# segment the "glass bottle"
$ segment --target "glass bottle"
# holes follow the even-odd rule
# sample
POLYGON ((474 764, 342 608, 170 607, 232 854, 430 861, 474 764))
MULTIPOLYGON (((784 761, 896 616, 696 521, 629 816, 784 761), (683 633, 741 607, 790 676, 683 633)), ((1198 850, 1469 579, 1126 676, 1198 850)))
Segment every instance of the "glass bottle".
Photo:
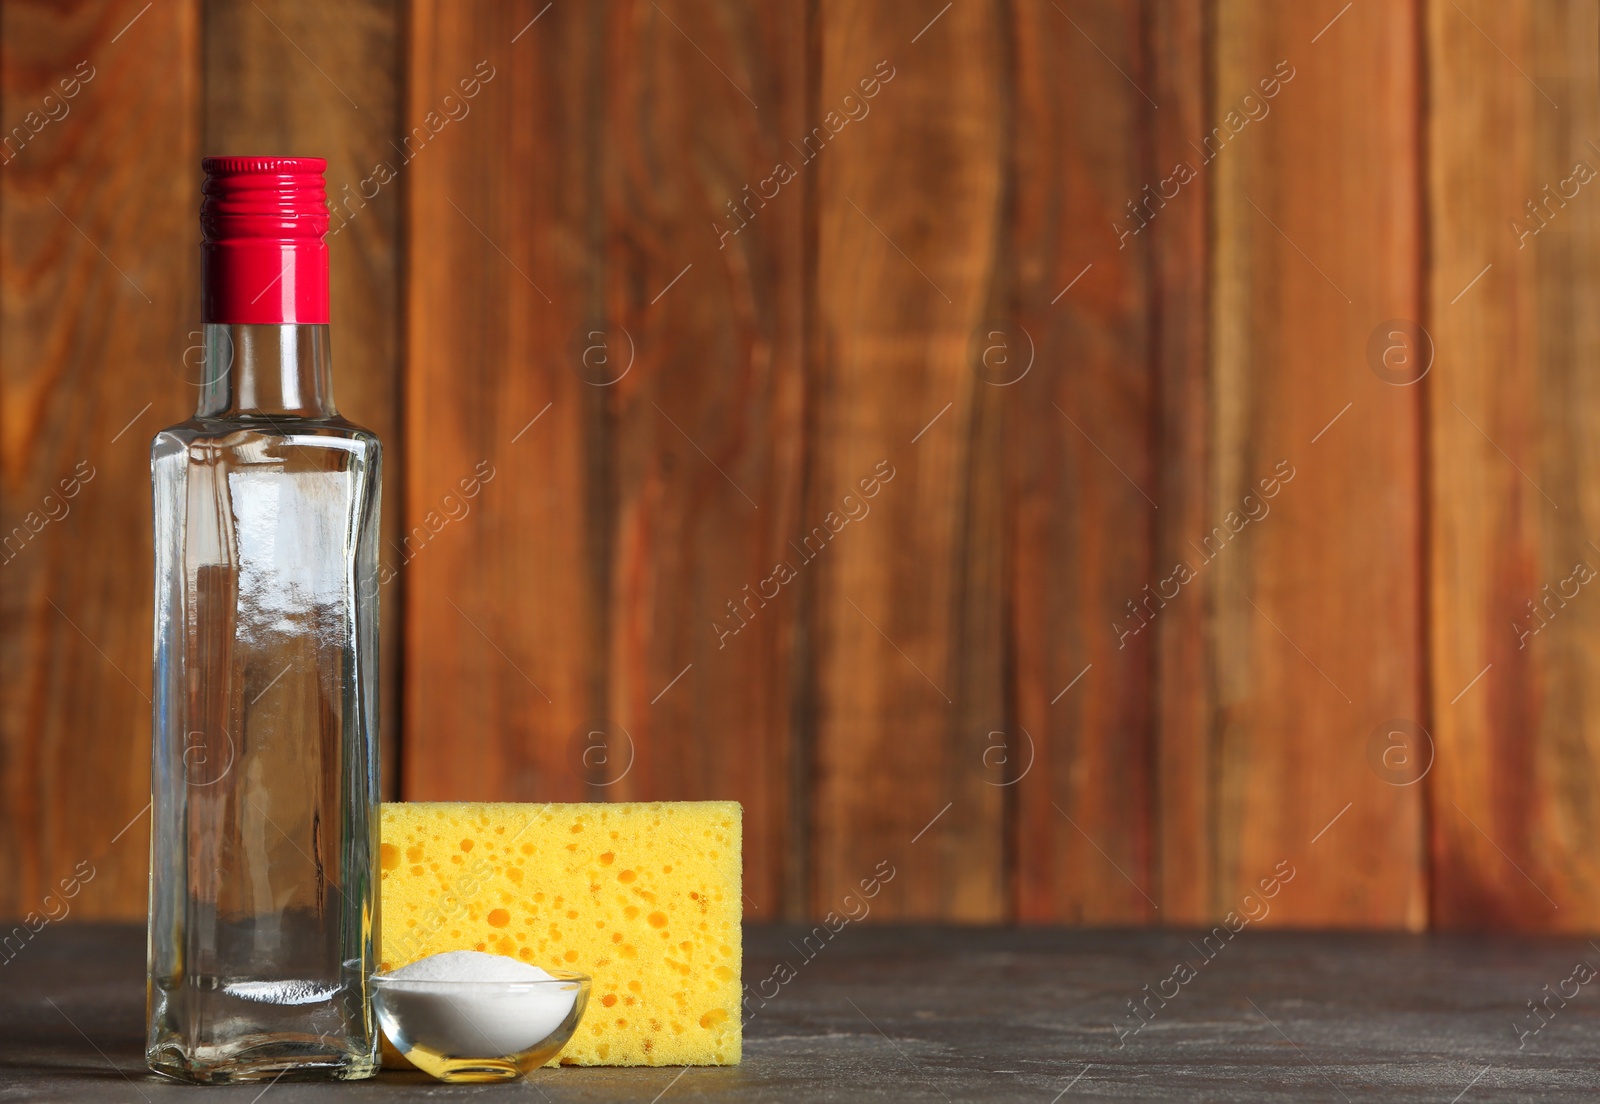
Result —
POLYGON ((152 448, 156 577, 147 1061, 158 1073, 206 1084, 304 1075, 346 1079, 370 1076, 377 1068, 378 1039, 368 984, 377 959, 377 572, 381 449, 377 437, 339 417, 332 399, 329 353, 324 161, 311 158, 207 158, 204 202, 204 377, 196 416, 156 435, 152 448))

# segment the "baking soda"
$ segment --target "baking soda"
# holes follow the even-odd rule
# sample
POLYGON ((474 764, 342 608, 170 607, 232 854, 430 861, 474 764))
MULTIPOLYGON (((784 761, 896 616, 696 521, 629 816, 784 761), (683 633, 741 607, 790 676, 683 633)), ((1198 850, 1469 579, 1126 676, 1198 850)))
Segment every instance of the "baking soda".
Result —
POLYGON ((516 982, 553 980, 553 976, 543 969, 507 956, 471 950, 462 950, 431 955, 389 973, 384 977, 405 981, 450 982, 516 982))
POLYGON ((381 977, 383 997, 404 1039, 393 1039, 403 1051, 417 1045, 445 1057, 482 1057, 511 1055, 533 1048, 557 1030, 571 1012, 578 993, 577 985, 541 984, 559 981, 545 970, 506 956, 468 950, 433 954, 381 977))

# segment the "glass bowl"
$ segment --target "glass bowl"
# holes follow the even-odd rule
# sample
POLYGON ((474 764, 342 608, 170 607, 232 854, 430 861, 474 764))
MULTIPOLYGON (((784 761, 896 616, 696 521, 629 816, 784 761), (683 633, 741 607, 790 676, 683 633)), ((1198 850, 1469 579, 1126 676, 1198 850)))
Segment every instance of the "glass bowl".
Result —
POLYGON ((486 1082, 518 1079, 558 1054, 574 1033, 584 1013, 590 988, 590 977, 579 973, 551 970, 552 979, 508 982, 406 980, 384 975, 373 976, 374 1000, 379 1020, 390 1041, 411 1063, 444 1082, 486 1082))

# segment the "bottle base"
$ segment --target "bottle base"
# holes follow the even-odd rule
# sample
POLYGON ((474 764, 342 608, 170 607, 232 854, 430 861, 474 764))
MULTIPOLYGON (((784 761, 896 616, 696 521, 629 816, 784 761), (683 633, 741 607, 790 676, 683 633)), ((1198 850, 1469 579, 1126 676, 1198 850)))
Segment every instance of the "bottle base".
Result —
POLYGON ((377 1056, 299 1051, 280 1043, 209 1059, 196 1060, 172 1045, 153 1048, 146 1053, 148 1067, 157 1074, 180 1082, 209 1085, 283 1080, 294 1081, 319 1080, 356 1080, 373 1077, 380 1067, 377 1056))

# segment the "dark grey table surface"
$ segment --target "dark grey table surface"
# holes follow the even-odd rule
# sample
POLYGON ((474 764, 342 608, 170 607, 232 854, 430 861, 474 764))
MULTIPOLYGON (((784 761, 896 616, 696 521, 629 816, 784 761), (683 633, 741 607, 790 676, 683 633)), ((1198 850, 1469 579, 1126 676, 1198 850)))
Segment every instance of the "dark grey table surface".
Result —
POLYGON ((442 1085, 419 1073, 385 1073, 370 1081, 197 1088, 165 1082, 144 1071, 141 1039, 144 995, 142 931, 129 926, 49 927, 0 970, 0 1101, 198 1101, 201 1097, 256 1102, 465 1100, 598 1101, 981 1101, 1065 1104, 1084 1099, 1215 1101, 1393 1100, 1455 1102, 1590 1099, 1600 1087, 1600 975, 1583 984, 1585 962, 1600 970, 1600 947, 1585 940, 1282 933, 1248 929, 1205 962, 1191 933, 852 927, 809 961, 790 942, 794 929, 749 927, 744 978, 752 991, 786 959, 796 975, 747 1021, 743 1065, 733 1068, 551 1069, 509 1086, 442 1085), (1137 1032, 1126 1002, 1146 996, 1145 985, 1173 994, 1137 1032), (1193 964, 1194 976, 1181 986, 1170 979, 1181 962, 1193 964))

